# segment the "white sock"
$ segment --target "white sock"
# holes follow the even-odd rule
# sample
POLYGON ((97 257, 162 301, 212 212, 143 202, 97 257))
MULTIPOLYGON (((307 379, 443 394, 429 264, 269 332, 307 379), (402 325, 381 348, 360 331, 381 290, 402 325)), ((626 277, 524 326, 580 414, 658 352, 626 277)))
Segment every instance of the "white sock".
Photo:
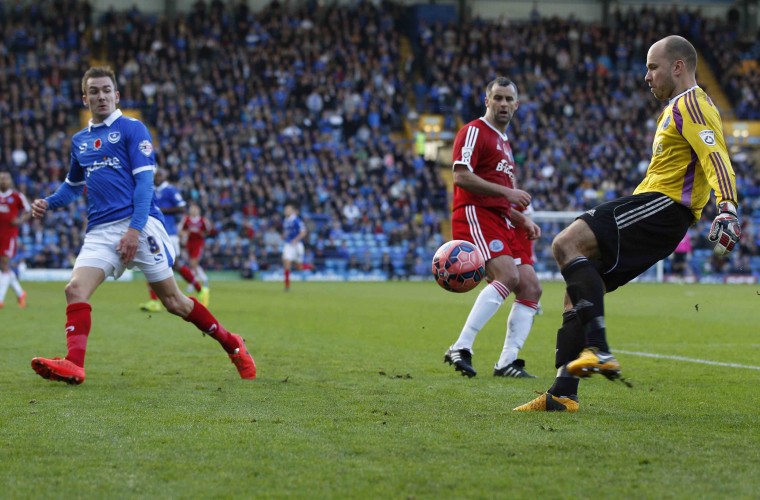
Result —
POLYGON ((480 292, 474 304, 457 341, 451 348, 455 350, 466 349, 472 352, 472 347, 476 336, 483 327, 497 311, 504 301, 510 292, 503 284, 497 281, 493 281, 480 292))
POLYGON ((201 266, 198 266, 194 271, 197 279, 201 282, 203 287, 208 287, 208 278, 204 270, 201 266))
POLYGON ((531 330, 534 318, 537 311, 537 303, 532 301, 520 300, 516 300, 513 305, 507 321, 507 331, 504 345, 502 353, 496 365, 497 369, 505 367, 516 360, 519 352, 523 346, 531 330))
POLYGON ((10 284, 14 291, 17 297, 20 297, 24 292, 18 280, 16 273, 12 270, 8 273, 10 273, 10 284))
POLYGON ((0 272, 0 302, 4 302, 10 282, 11 277, 10 276, 10 271, 6 272, 0 272))

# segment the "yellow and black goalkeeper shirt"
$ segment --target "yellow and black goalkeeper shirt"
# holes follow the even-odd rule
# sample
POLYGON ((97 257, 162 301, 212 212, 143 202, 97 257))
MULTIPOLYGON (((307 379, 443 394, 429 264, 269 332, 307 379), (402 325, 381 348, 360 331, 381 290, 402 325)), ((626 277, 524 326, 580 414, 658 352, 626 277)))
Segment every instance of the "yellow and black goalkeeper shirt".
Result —
POLYGON ((706 93, 696 85, 671 99, 659 118, 653 144, 652 157, 645 177, 633 193, 660 192, 692 210, 695 220, 699 219, 703 208, 708 202, 711 189, 715 190, 717 202, 730 201, 738 207, 735 176, 728 154, 722 130, 722 123, 718 110, 706 93))

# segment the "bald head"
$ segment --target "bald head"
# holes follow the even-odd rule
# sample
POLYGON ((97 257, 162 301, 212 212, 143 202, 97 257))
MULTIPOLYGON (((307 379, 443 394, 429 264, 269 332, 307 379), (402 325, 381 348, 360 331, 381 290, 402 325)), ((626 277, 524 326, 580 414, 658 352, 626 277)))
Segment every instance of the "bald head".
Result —
POLYGON ((673 35, 655 42, 650 48, 647 55, 647 71, 645 79, 649 85, 650 89, 657 99, 665 101, 696 85, 697 54, 692 44, 682 37, 673 35))
POLYGON ((687 70, 692 73, 696 73, 697 63, 697 53, 693 45, 683 37, 675 35, 671 35, 657 42, 663 44, 664 53, 671 63, 679 60, 683 61, 687 70))

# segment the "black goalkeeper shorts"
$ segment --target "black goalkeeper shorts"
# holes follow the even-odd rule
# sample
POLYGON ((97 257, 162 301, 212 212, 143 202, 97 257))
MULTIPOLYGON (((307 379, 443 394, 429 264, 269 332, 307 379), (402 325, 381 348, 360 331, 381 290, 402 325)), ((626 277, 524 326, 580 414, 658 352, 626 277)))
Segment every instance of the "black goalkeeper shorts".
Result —
POLYGON ((690 209, 674 201, 665 195, 653 192, 627 196, 599 205, 578 217, 588 224, 596 237, 602 260, 597 265, 608 292, 612 291, 635 278, 672 253, 686 233, 694 218, 690 209))

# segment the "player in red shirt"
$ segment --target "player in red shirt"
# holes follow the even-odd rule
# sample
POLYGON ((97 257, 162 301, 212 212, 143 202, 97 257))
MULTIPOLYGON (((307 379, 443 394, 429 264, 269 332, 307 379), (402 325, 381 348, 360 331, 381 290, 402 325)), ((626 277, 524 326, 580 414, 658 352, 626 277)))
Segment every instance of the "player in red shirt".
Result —
MULTIPOLYGON (((201 215, 200 207, 193 202, 189 207, 188 214, 184 216, 180 224, 180 232, 182 236, 182 240, 187 251, 191 270, 199 280, 203 283, 203 287, 208 291, 208 278, 200 264, 205 244, 205 239, 212 231, 212 227, 209 221, 201 215)), ((205 293, 206 305, 208 305, 209 293, 205 293)))
POLYGON ((0 172, 0 308, 4 307, 4 301, 9 285, 13 288, 18 300, 19 307, 26 308, 26 293, 22 288, 15 273, 11 268, 10 261, 16 254, 19 228, 29 217, 31 213, 31 208, 24 195, 13 189, 13 182, 9 172, 0 172))
POLYGON ((458 339, 445 353, 444 361, 454 365, 455 369, 470 377, 475 376, 476 372, 472 365, 472 346, 478 333, 493 316, 509 294, 519 286, 521 274, 517 268, 523 259, 532 263, 524 245, 518 243, 517 227, 524 229, 528 238, 535 239, 540 235, 539 227, 512 206, 523 209, 531 202, 529 193, 515 188, 514 161, 506 130, 519 103, 516 85, 507 78, 499 77, 487 84, 485 100, 486 112, 484 116, 465 125, 455 137, 453 153, 454 199, 452 219, 453 238, 470 241, 475 244, 484 256, 488 285, 479 293, 458 339))

